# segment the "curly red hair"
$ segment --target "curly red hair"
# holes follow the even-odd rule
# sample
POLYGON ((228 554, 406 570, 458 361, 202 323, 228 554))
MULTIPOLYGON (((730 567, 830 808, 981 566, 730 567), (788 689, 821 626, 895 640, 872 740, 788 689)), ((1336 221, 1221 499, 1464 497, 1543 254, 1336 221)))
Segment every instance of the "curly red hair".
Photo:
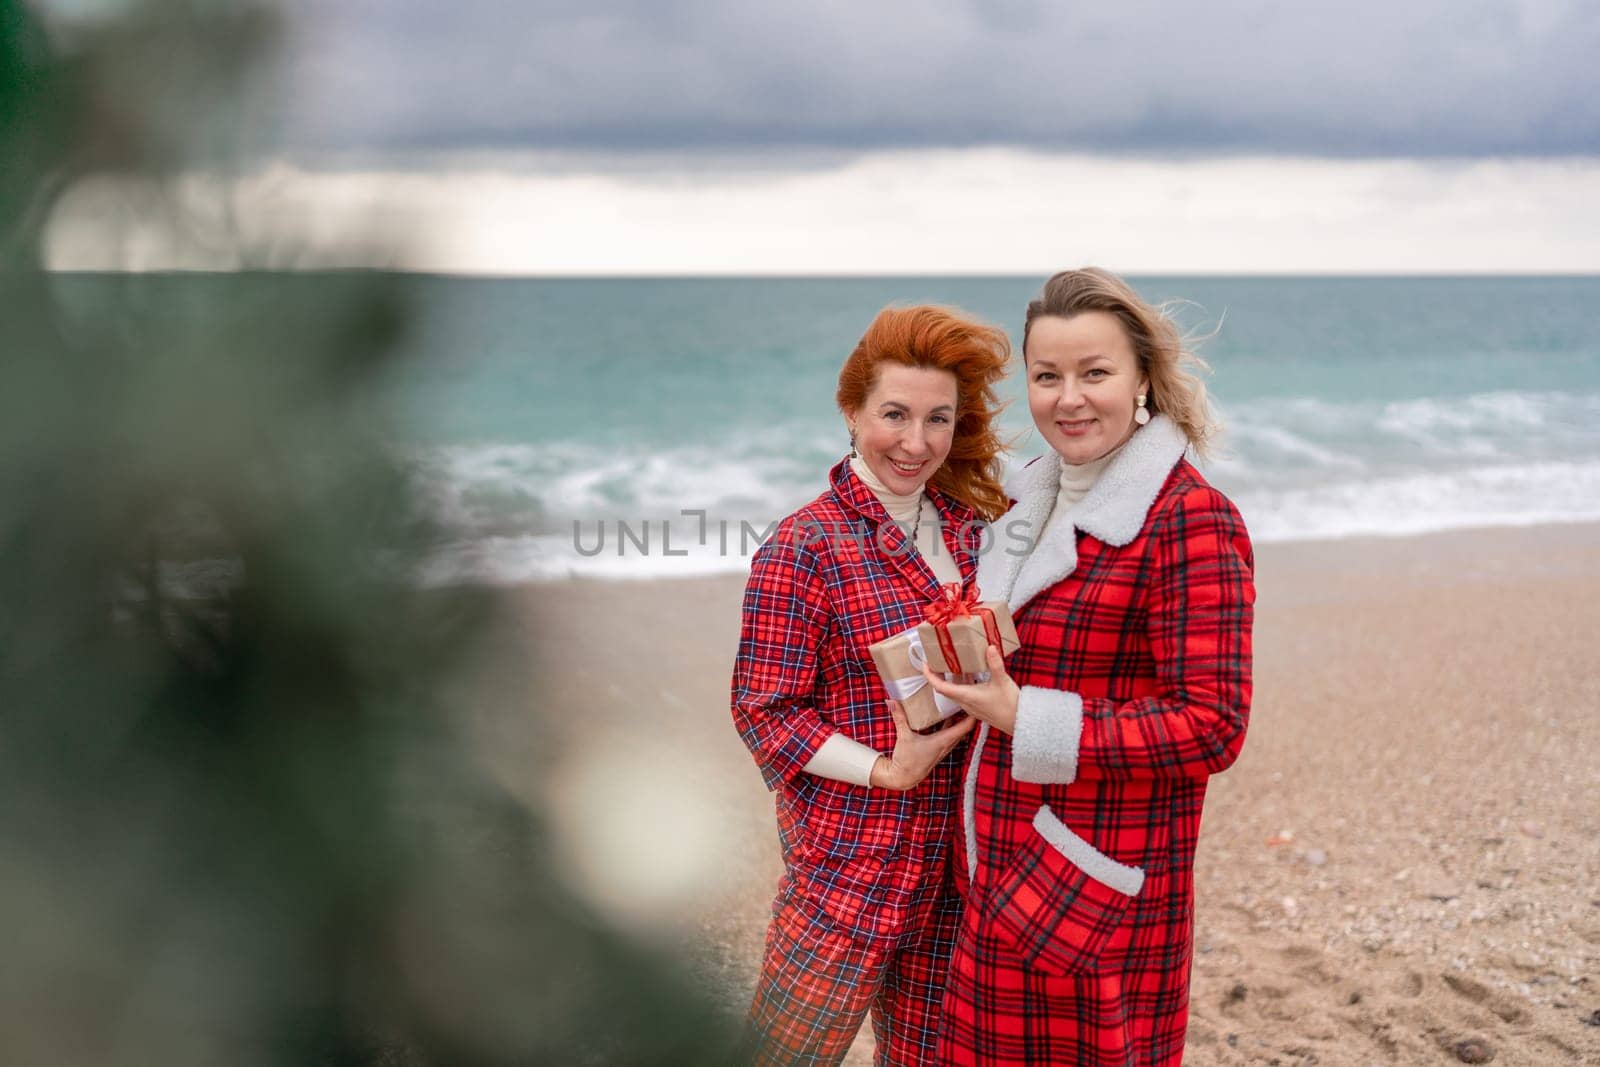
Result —
POLYGON ((841 369, 835 399, 842 413, 858 412, 877 381, 881 364, 887 361, 907 366, 947 370, 955 376, 958 388, 957 413, 951 450, 931 482, 937 490, 973 508, 985 521, 993 521, 1006 511, 1009 502, 1002 488, 1002 442, 994 425, 1002 406, 994 386, 1003 378, 1011 349, 1005 332, 950 308, 928 305, 886 308, 877 315, 841 369))

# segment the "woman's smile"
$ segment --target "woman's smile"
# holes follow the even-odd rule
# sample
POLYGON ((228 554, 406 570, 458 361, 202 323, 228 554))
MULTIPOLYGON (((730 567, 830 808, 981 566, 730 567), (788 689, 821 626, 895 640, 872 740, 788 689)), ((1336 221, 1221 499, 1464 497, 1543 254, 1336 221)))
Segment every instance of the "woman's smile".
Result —
POLYGON ((860 408, 847 414, 853 443, 869 470, 895 495, 918 494, 948 456, 954 436, 958 386, 955 374, 945 369, 885 363, 860 408), (910 450, 896 456, 896 449, 910 450))
POLYGON ((1031 325, 1026 349, 1029 407, 1041 435, 1067 464, 1080 465, 1099 459, 1124 443, 1136 428, 1137 397, 1147 386, 1127 332, 1116 317, 1105 311, 1092 310, 1067 316, 1040 315, 1031 325))

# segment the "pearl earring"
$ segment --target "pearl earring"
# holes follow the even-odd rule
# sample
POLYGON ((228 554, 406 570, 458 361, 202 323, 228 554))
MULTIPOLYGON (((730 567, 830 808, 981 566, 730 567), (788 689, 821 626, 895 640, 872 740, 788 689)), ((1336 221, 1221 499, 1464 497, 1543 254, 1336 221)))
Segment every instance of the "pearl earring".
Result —
POLYGON ((1146 394, 1141 393, 1136 397, 1137 407, 1134 417, 1134 421, 1141 426, 1145 425, 1151 420, 1151 415, 1149 411, 1146 407, 1146 394))

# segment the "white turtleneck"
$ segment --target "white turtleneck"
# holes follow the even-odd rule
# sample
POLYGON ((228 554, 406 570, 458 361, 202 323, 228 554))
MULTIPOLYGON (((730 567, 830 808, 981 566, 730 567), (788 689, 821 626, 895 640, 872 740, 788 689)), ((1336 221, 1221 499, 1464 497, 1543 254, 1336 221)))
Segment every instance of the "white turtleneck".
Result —
POLYGON ((1087 495, 1106 468, 1126 444, 1126 442, 1101 457, 1077 466, 1062 462, 1057 495, 1040 537, 1041 542, 1058 520, 1087 495))
MULTIPOLYGON (((893 521, 914 532, 913 546, 934 573, 940 584, 961 581, 959 569, 943 541, 941 525, 937 509, 921 488, 909 495, 895 494, 879 479, 860 456, 850 459, 850 467, 859 479, 874 493, 893 521)), ((827 739, 803 768, 808 773, 865 787, 870 785, 871 771, 880 755, 877 751, 837 731, 827 739)))
POLYGON ((920 486, 914 494, 902 495, 892 493, 860 456, 850 459, 851 470, 875 495, 893 520, 916 534, 913 544, 918 553, 930 567, 941 584, 962 581, 959 569, 944 543, 937 509, 920 486))

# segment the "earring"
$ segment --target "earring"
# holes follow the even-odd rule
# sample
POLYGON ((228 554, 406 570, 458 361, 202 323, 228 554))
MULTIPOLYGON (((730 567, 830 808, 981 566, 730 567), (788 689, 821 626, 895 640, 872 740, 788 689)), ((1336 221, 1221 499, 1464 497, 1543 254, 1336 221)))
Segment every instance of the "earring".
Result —
POLYGON ((858 453, 856 448, 855 435, 855 431, 852 427, 849 434, 850 446, 850 458, 858 458, 858 453))
POLYGON ((1136 397, 1137 407, 1134 417, 1134 421, 1141 426, 1145 425, 1151 420, 1151 415, 1149 411, 1146 407, 1146 394, 1141 393, 1136 397))

